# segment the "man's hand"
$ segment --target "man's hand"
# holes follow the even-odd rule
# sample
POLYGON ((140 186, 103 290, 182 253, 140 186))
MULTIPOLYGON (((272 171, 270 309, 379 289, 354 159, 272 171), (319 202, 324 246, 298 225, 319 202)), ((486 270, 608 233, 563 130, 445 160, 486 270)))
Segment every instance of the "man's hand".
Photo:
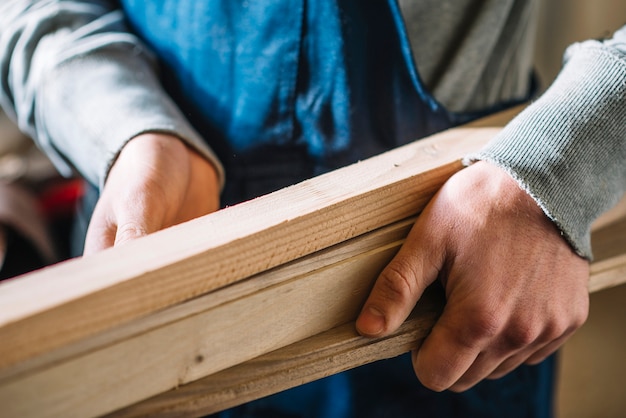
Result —
POLYGON ((134 138, 125 146, 111 169, 101 196, 95 208, 87 233, 84 254, 89 254, 200 216, 219 209, 219 186, 216 172, 213 165, 187 146, 178 138, 163 134, 143 134, 134 138))
POLYGON ((483 379, 501 377, 523 363, 536 364, 553 352, 586 320, 588 309, 588 262, 575 254, 554 225, 525 191, 503 170, 486 162, 478 162, 452 177, 437 194, 421 214, 401 250, 379 277, 357 321, 357 328, 361 334, 374 337, 384 336, 397 328, 407 317, 427 286, 439 277, 445 287, 447 302, 444 312, 419 350, 413 353, 413 363, 416 374, 425 386, 437 391, 445 390, 464 391, 483 379))

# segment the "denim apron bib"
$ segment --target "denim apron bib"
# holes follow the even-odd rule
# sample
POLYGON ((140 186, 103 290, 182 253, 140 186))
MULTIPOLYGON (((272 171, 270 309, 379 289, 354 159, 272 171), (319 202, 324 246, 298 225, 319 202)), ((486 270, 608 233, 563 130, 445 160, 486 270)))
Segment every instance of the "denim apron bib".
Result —
POLYGON ((215 150, 226 168, 227 184, 223 196, 224 203, 232 204, 294 183, 324 172, 371 156, 418 138, 449 127, 451 122, 448 113, 426 92, 417 76, 396 3, 379 0, 365 3, 354 0, 324 0, 236 1, 230 0, 180 1, 166 0, 146 2, 134 0, 123 0, 123 4, 132 26, 155 51, 162 61, 164 86, 183 110, 185 114, 215 150))
MULTIPOLYGON (((162 65, 162 80, 165 88, 218 155, 225 167, 227 180, 222 199, 224 204, 234 204, 377 154, 464 121, 464 116, 448 112, 430 96, 419 79, 396 0, 276 0, 272 1, 236 0, 121 0, 130 26, 155 52, 162 65)), ((551 367, 522 368, 497 382, 488 381, 463 394, 433 393, 420 386, 412 371, 409 356, 404 356, 330 377, 221 413, 222 417, 358 417, 453 416, 543 416, 549 410, 551 367)))

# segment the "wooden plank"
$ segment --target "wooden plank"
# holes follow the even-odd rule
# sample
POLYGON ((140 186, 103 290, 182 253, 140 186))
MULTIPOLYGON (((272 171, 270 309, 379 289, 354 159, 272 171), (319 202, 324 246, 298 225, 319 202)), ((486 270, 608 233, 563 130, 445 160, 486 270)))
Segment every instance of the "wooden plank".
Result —
MULTIPOLYGON (((353 323, 349 323, 220 372, 170 391, 111 414, 115 418, 148 416, 161 417, 194 417, 216 412, 330 375, 379 360, 400 355, 418 347, 431 329, 443 306, 442 295, 435 293, 425 295, 411 316, 394 335, 380 339, 367 339, 357 334, 353 323)), ((603 260, 592 263, 589 291, 594 292, 626 283, 626 233, 614 235, 596 235, 593 240, 601 245, 605 237, 624 251, 621 256, 608 257, 601 250, 597 256, 603 260)), ((618 213, 618 224, 626 219, 626 211, 618 213)))
MULTIPOLYGON (((97 353, 73 359, 60 366, 40 372, 31 378, 21 379, 0 389, 0 403, 19 416, 40 416, 42 411, 50 411, 52 415, 79 416, 116 409, 114 405, 128 404, 211 373, 269 351, 271 346, 247 345, 247 350, 228 350, 228 346, 240 346, 250 339, 270 341, 279 334, 291 336, 295 342, 320 330, 311 327, 311 323, 328 327, 352 320, 371 283, 406 235, 414 220, 410 219, 357 238, 302 260, 289 264, 161 314, 162 318, 153 318, 147 325, 135 324, 131 331, 138 335, 128 339, 132 332, 126 333, 117 348, 106 347, 97 353), (249 313, 248 302, 266 315, 283 315, 286 320, 269 323, 264 319, 257 323, 245 319, 245 326, 239 325, 233 329, 257 331, 256 335, 247 331, 241 340, 231 338, 216 347, 197 347, 223 334, 223 327, 212 328, 202 324, 228 323, 228 318, 238 316, 237 312, 249 313), (304 291, 308 302, 323 306, 328 294, 339 295, 347 301, 359 301, 347 310, 342 309, 346 316, 334 313, 330 316, 337 322, 328 323, 317 315, 315 306, 308 312, 301 306, 288 303, 298 291, 304 291), (372 255, 384 248, 394 249, 380 260, 375 269, 359 264, 373 261, 372 255), (48 388, 44 394, 30 400, 31 393, 24 394, 24 388, 48 388), (326 282, 314 293, 303 276, 310 274, 316 285, 326 282), (199 355, 214 362, 208 364, 194 363, 199 355), (345 282, 348 271, 358 273, 350 278, 364 282, 345 282), (167 347, 165 354, 162 350, 145 351, 146 346, 167 347), (281 288, 277 285, 287 280, 290 287, 295 284, 294 276, 297 280, 297 287, 281 288), (107 364, 107 370, 93 370, 93 364, 107 364), (59 385, 64 376, 74 376, 72 380, 59 385), (203 341, 196 329, 206 330, 203 341), (268 300, 275 302, 279 307, 263 303, 268 300), (230 306, 224 302, 232 300, 239 302, 230 306), (157 328, 152 334, 146 331, 151 327, 157 328), (268 288, 272 291, 268 294, 259 291, 268 288), (334 268, 342 265, 343 274, 334 268), (154 371, 137 373, 137 369, 154 371), (304 316, 308 318, 303 322, 297 320, 304 316), (179 363, 181 357, 188 361, 179 363)), ((385 345, 364 338, 355 346, 353 325, 340 327, 343 332, 331 331, 329 335, 322 334, 286 349, 288 353, 311 346, 306 352, 312 354, 316 347, 325 347, 298 371, 295 365, 273 361, 276 372, 267 376, 257 375, 253 382, 233 381, 234 387, 224 385, 224 376, 218 373, 155 398, 123 412, 135 414, 157 406, 181 413, 181 402, 206 409, 228 407, 258 396, 264 396, 318 377, 402 353, 392 348, 394 339, 385 339, 385 345), (368 355, 363 355, 359 343, 368 347, 368 355)), ((251 376, 250 370, 259 366, 254 360, 226 372, 225 376, 251 376)), ((404 341, 413 330, 407 325, 398 336, 398 342, 404 341)), ((269 356, 274 359, 292 355, 280 350, 269 356)), ((589 286, 594 290, 604 286, 597 283, 595 272, 589 286)), ((280 338, 278 346, 291 340, 280 338)), ((258 360, 270 365, 266 356, 258 360)), ((604 267, 603 274, 612 272, 604 267)), ((626 274, 617 278, 624 281, 626 274)))
POLYGON ((498 128, 456 128, 367 160, 254 200, 186 223, 89 257, 59 264, 0 285, 0 366, 0 370, 164 309, 261 272, 418 213, 423 206, 443 182, 462 167, 459 160, 463 155, 479 148, 497 132, 498 128))
POLYGON ((614 208, 606 213, 594 223, 592 231, 592 246, 595 260, 591 267, 591 273, 592 279, 589 285, 590 292, 606 289, 623 283, 626 276, 626 195, 614 208))
POLYGON ((183 304, 176 305, 148 316, 77 342, 0 370, 0 385, 24 375, 35 373, 50 366, 119 342, 142 335, 159 328, 168 326, 206 312, 220 306, 279 284, 340 263, 355 257, 378 250, 386 246, 399 246, 414 222, 414 218, 410 218, 336 245, 295 261, 259 274, 230 286, 215 291, 189 301, 183 304))
MULTIPOLYGON (((7 308, 0 313, 0 338, 9 343, 0 347, 0 373, 3 404, 24 407, 35 393, 48 393, 48 407, 43 403, 31 411, 55 410, 53 403, 75 405, 69 400, 82 392, 58 384, 63 378, 89 369, 88 364, 116 364, 115 370, 137 370, 137 361, 129 369, 119 367, 114 355, 154 364, 144 359, 154 357, 140 354, 136 337, 141 336, 143 343, 155 334, 162 335, 154 341, 167 342, 173 327, 185 328, 196 319, 199 303, 189 303, 155 314, 159 309, 176 304, 181 297, 186 301, 198 292, 205 292, 321 249, 418 212, 442 182, 460 168, 459 157, 483 145, 498 129, 463 128, 450 131, 256 200, 145 238, 87 259, 71 261, 15 280, 0 287, 0 302, 7 308), (218 224, 231 226, 231 233, 216 234, 218 224), (210 236, 215 245, 203 249, 204 236, 210 236), (207 285, 206 271, 214 272, 218 278, 207 285), (287 211, 275 210, 277 201, 287 206, 287 211), (196 284, 196 291, 186 291, 188 283, 196 284), (253 218, 263 213, 262 227, 253 218), (53 387, 64 387, 61 391, 48 391, 53 387), (245 256, 249 264, 239 267, 245 256), (176 276, 176 289, 170 275, 176 276), (268 219, 267 214, 281 213, 268 219), (88 310, 91 315, 80 315, 88 310), (185 245, 175 246, 181 240, 185 245)), ((158 392, 212 372, 206 366, 198 375, 189 372, 189 362, 183 362, 185 375, 175 372, 167 379, 155 380, 169 386, 150 389, 158 392)), ((109 369, 95 392, 100 398, 113 371, 109 369)), ((144 392, 130 398, 134 401, 154 393, 144 392)), ((251 356, 277 347, 271 344, 251 356)), ((396 243, 390 248, 388 258, 400 243, 396 243)), ((170 364, 173 370, 180 370, 181 364, 170 364)), ((337 326, 335 318, 324 327, 337 326)), ((90 408, 101 414, 106 409, 90 408)), ((216 362, 221 369, 229 364, 216 362)), ((293 341, 285 340, 279 343, 285 345, 293 341)), ((196 329, 197 323, 187 331, 196 329)))
POLYGON ((498 130, 474 128, 502 126, 522 109, 517 107, 483 119, 463 127, 450 130, 379 156, 226 210, 160 232, 128 244, 123 248, 114 248, 84 259, 70 261, 0 284, 0 340, 5 342, 0 348, 0 369, 54 349, 202 294, 262 271, 322 249, 416 213, 444 180, 461 167, 457 159, 481 146, 498 130), (83 308, 89 309, 91 316, 75 315, 83 308), (265 239, 270 243, 260 248, 257 242, 265 239), (310 232, 298 240, 297 231, 310 232), (316 232, 321 236, 313 240, 308 239, 316 232))
MULTIPOLYGON (((241 289, 219 291, 193 302, 193 306, 177 307, 171 312, 165 311, 145 324, 137 324, 122 333, 125 337, 112 345, 106 338, 99 338, 96 344, 83 345, 78 356, 75 349, 70 356, 55 364, 42 364, 4 378, 0 385, 0 404, 9 416, 51 416, 78 417, 99 415, 122 407, 327 330, 354 319, 370 288, 372 280, 396 252, 403 241, 396 240, 386 245, 378 245, 375 240, 370 243, 371 250, 363 251, 359 241, 342 245, 325 259, 333 263, 310 271, 311 264, 320 264, 320 259, 309 260, 272 271, 235 286, 241 289), (359 248, 358 254, 353 256, 351 246, 359 248), (293 277, 288 270, 301 272, 293 277), (285 278, 276 284, 276 275, 285 278)), ((386 238, 408 233, 409 223, 404 223, 398 228, 375 236, 386 238)))
MULTIPOLYGON (((392 172, 402 167, 403 174, 390 175, 384 170, 372 180, 378 186, 366 190, 365 198, 351 187, 336 193, 328 204, 326 194, 308 201, 307 192, 331 189, 333 181, 343 181, 349 177, 329 177, 320 185, 310 184, 302 190, 297 186, 231 209, 219 222, 234 221, 239 216, 263 215, 285 196, 303 204, 321 205, 318 213, 306 212, 302 219, 273 220, 273 228, 256 230, 251 237, 262 241, 278 237, 279 247, 291 252, 287 257, 266 246, 261 249, 268 252, 270 261, 264 264, 262 254, 249 250, 251 266, 229 272, 237 284, 226 287, 213 282, 205 286, 222 289, 176 306, 157 291, 156 302, 149 300, 144 307, 122 315, 108 315, 99 304, 128 286, 134 293, 123 301, 120 306, 141 298, 145 284, 145 277, 155 278, 158 283, 174 286, 174 280, 163 272, 185 272, 182 283, 195 283, 198 292, 207 271, 221 272, 229 264, 245 258, 234 250, 248 239, 233 233, 230 240, 190 257, 189 244, 175 247, 175 267, 162 260, 148 264, 140 275, 128 275, 129 279, 116 277, 66 292, 62 286, 80 279, 62 280, 46 288, 58 291, 49 299, 39 300, 11 317, 18 320, 6 322, 15 329, 42 332, 44 313, 56 318, 45 318, 50 326, 57 320, 92 310, 87 301, 95 303, 96 320, 76 318, 86 328, 53 341, 43 340, 48 348, 39 354, 31 353, 0 368, 0 405, 19 416, 42 415, 85 416, 106 413, 175 387, 192 388, 188 383, 208 375, 219 376, 219 371, 267 353, 312 338, 307 344, 331 344, 331 334, 342 340, 332 344, 338 352, 326 351, 300 370, 306 375, 308 369, 327 374, 314 366, 330 355, 337 370, 390 354, 393 338, 380 345, 371 341, 355 343, 354 336, 335 332, 333 328, 352 320, 377 273, 400 245, 410 223, 395 224, 362 236, 362 231, 381 227, 407 208, 411 195, 422 186, 435 190, 461 166, 453 160, 442 167, 434 165, 425 172, 418 171, 433 162, 428 158, 416 163, 425 154, 437 159, 443 154, 441 146, 457 147, 447 135, 444 140, 414 149, 405 152, 415 156, 397 155, 371 166, 363 162, 352 167, 351 176, 365 170, 386 168, 392 172), (369 211, 384 215, 389 198, 396 215, 376 219, 363 212, 359 215, 371 226, 362 230, 349 223, 341 233, 336 233, 335 215, 348 213, 351 205, 361 205, 363 199, 369 211), (295 234, 307 231, 307 240, 315 242, 304 250, 292 250, 289 245, 300 245, 306 240, 287 236, 289 231, 295 234), (227 341, 216 338, 230 324, 239 328, 227 341), (327 295, 337 296, 336 310, 326 309, 327 295), (269 327, 265 315, 284 315, 269 327), (244 281, 257 267, 266 272, 244 281), (335 233, 331 241, 317 236, 335 233), (304 308, 293 300, 310 302, 304 308), (328 248, 327 242, 345 242, 328 248), (249 344, 250 335, 256 335, 255 344, 249 344), (246 302, 259 309, 249 311, 246 302), (297 260, 285 265, 290 256, 297 260)), ((187 230, 181 227, 155 235, 168 237, 152 241, 146 239, 136 248, 160 254, 161 248, 187 230)), ((268 385, 260 378, 256 380, 266 390, 297 384, 304 379, 281 381, 286 375, 268 385)), ((462 135, 493 135, 494 130, 468 129, 462 135)), ((36 273, 55 281, 54 268, 36 273)), ((26 289, 22 284, 9 289, 22 298, 26 289)), ((217 221, 204 219, 204 234, 209 234, 208 224, 215 228, 217 221)), ((474 139, 473 147, 479 147, 487 138, 474 139)), ((78 275, 79 269, 60 266, 68 271, 78 275)), ((28 276, 13 283, 27 283, 33 276, 28 276)), ((0 304, 4 295, 6 288, 0 287, 0 304)), ((92 259, 97 267, 105 259, 92 259)), ((263 396, 258 389, 249 396, 263 396)), ((0 321, 0 338, 5 327, 0 321)), ((193 235, 191 240, 201 240, 201 236, 193 235)), ((246 218, 254 228, 260 226, 246 218)))
POLYGON ((397 356, 419 347, 423 339, 428 333, 441 312, 445 300, 441 288, 433 287, 426 291, 422 301, 403 325, 393 334, 385 338, 371 339, 360 336, 356 331, 352 322, 338 327, 198 381, 110 415, 112 417, 139 417, 148 416, 171 417, 193 417, 206 415, 296 386, 375 361, 397 356))
POLYGON ((589 284, 589 288, 590 292, 594 292, 616 286, 626 283, 626 254, 622 254, 624 255, 612 257, 602 261, 595 263, 591 266, 591 272, 593 279, 589 284))

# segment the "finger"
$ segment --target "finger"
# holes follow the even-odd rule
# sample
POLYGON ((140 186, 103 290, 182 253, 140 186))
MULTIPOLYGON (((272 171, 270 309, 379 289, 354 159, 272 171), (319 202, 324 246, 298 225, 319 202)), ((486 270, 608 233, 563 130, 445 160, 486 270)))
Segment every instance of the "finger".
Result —
POLYGON ((88 255, 129 241, 159 230, 163 227, 164 214, 163 195, 155 192, 154 188, 147 187, 146 189, 128 193, 132 198, 116 199, 115 193, 105 190, 95 208, 87 233, 84 254, 88 255))
POLYGON ((87 233, 84 246, 83 255, 86 256, 102 251, 113 246, 115 241, 115 227, 111 226, 110 228, 90 228, 87 233))
POLYGON ((497 352, 490 350, 484 351, 479 354, 474 362, 460 378, 449 387, 449 390, 456 392, 462 392, 471 388, 486 378, 498 378, 503 376, 519 366, 527 359, 534 349, 529 348, 519 350, 513 353, 503 351, 497 352))
POLYGON ((477 339, 470 333, 464 333, 459 327, 461 318, 450 318, 450 313, 446 319, 446 310, 443 314, 417 352, 413 355, 413 364, 416 375, 422 384, 433 391, 442 391, 448 389, 462 377, 476 360, 487 344, 485 340, 477 339))
POLYGON ((146 226, 146 224, 140 220, 127 220, 119 225, 116 231, 114 246, 117 246, 149 234, 152 230, 146 226))
POLYGON ((144 198, 116 210, 118 213, 118 220, 114 246, 120 245, 157 231, 165 227, 169 226, 164 223, 165 219, 164 206, 160 199, 155 199, 152 194, 147 193, 142 196, 144 198))
POLYGON ((143 236, 156 231, 162 217, 155 214, 151 216, 144 214, 137 210, 119 209, 116 211, 103 209, 97 205, 88 228, 85 240, 85 244, 83 255, 89 255, 143 236))
POLYGON ((573 333, 577 328, 576 324, 564 330, 557 326, 548 327, 541 333, 533 332, 528 326, 523 332, 521 327, 508 324, 505 328, 506 332, 500 334, 499 343, 492 343, 480 353, 465 373, 454 383, 448 388, 452 391, 459 392, 467 390, 484 379, 498 379, 509 373, 524 363, 529 365, 538 364, 558 349, 573 333))
POLYGON ((504 376, 523 364, 533 365, 538 364, 556 351, 570 337, 573 331, 568 331, 558 338, 545 343, 532 346, 520 351, 503 362, 489 374, 488 379, 497 379, 504 376))
POLYGON ((443 256, 434 251, 432 244, 433 240, 418 238, 426 236, 420 222, 418 220, 402 248, 379 276, 357 320, 356 325, 358 332, 365 336, 374 337, 386 335, 398 328, 408 316, 425 289, 430 284, 437 278, 442 264, 443 256))
POLYGON ((540 363, 560 348, 573 333, 569 333, 538 350, 526 359, 523 363, 530 365, 535 365, 540 363))
POLYGON ((485 379, 498 379, 504 376, 523 364, 530 354, 532 354, 536 348, 526 348, 528 349, 519 350, 513 354, 511 354, 508 358, 502 354, 496 355, 486 352, 480 354, 474 363, 462 377, 448 389, 454 392, 461 392, 466 391, 485 379))
MULTIPOLYGON (((477 357, 474 362, 466 372, 455 382, 447 389, 453 392, 463 392, 471 388, 481 381, 488 377, 502 362, 507 360, 506 357, 500 356, 494 356, 490 353, 486 352, 482 352, 477 357)), ((520 359, 520 364, 523 359, 520 359)))
POLYGON ((504 361, 490 373, 484 378, 486 379, 495 380, 503 377, 511 372, 523 364, 534 351, 533 349, 526 349, 514 354, 504 361))
POLYGON ((96 205, 87 230, 83 252, 83 255, 90 255, 113 246, 115 241, 116 226, 115 223, 110 221, 107 215, 107 211, 103 209, 103 205, 107 202, 100 201, 96 205))
POLYGON ((497 371, 501 371, 504 375, 520 365, 533 353, 548 343, 551 339, 546 332, 542 333, 535 324, 518 321, 510 321, 505 323, 503 322, 493 327, 494 331, 500 329, 494 333, 494 337, 469 368, 449 389, 453 391, 465 391, 491 375, 498 375, 497 371))
MULTIPOLYGON (((523 350, 509 357, 490 373, 483 378, 493 380, 499 379, 512 372, 523 364, 529 364, 528 361, 529 355, 533 355, 534 349, 526 349, 528 350, 523 350)), ((555 346, 552 344, 547 344, 542 347, 541 351, 544 352, 544 348, 550 347, 554 347, 542 360, 548 357, 548 355, 553 353, 560 345, 555 346)), ((463 391, 468 389, 472 386, 466 386, 458 391, 463 391)), ((479 382, 474 382, 475 384, 479 382)))

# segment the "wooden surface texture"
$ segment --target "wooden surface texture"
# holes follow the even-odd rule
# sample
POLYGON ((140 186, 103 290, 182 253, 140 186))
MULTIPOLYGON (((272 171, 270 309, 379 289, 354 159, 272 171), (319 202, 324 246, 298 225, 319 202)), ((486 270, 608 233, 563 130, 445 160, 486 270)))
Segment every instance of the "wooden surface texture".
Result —
MULTIPOLYGON (((459 158, 483 146, 511 116, 511 112, 445 132, 336 171, 83 259, 73 260, 0 284, 0 401, 3 416, 96 416, 112 413, 122 416, 194 416, 222 409, 357 366, 397 355, 417 347, 436 319, 444 303, 436 291, 422 300, 411 318, 392 336, 376 341, 355 335, 353 322, 378 273, 401 246, 417 214, 434 193, 452 175, 463 167, 459 158)), ((594 236, 597 262, 592 265, 591 292, 626 280, 626 245, 622 231, 626 225, 626 205, 620 206, 596 225, 594 236)))

